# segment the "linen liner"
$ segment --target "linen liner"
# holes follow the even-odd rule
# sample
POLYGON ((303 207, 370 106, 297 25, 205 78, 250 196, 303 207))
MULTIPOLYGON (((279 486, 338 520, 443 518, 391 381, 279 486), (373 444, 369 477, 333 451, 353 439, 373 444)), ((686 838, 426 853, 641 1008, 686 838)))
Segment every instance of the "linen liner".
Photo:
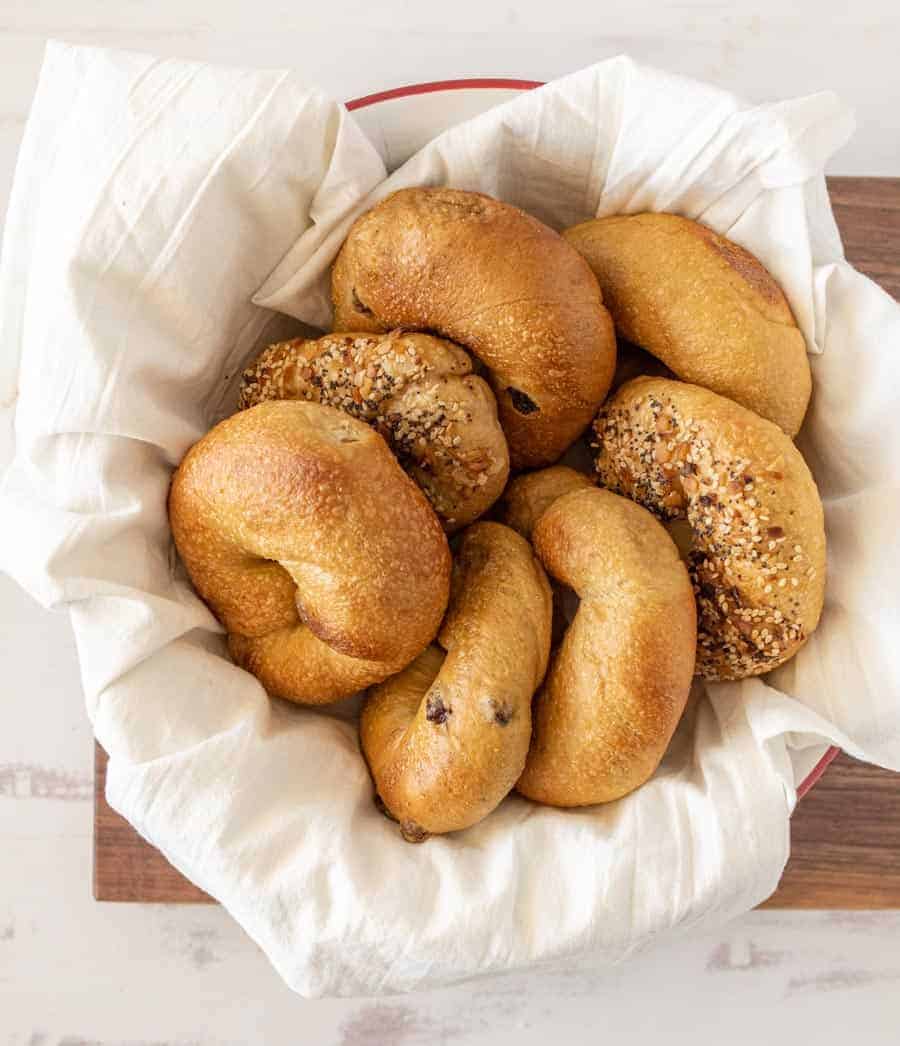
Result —
POLYGON ((0 565, 45 606, 68 609, 75 632, 88 715, 110 758, 106 798, 176 866, 228 908, 296 991, 309 996, 393 993, 573 958, 600 965, 623 958, 667 934, 723 923, 772 893, 789 853, 788 821, 795 799, 792 752, 830 742, 879 765, 900 769, 900 577, 895 536, 900 513, 900 308, 845 262, 825 189, 823 165, 852 132, 851 116, 832 93, 752 107, 721 90, 616 58, 575 73, 443 133, 389 178, 380 155, 343 108, 290 71, 244 70, 50 43, 17 165, 0 266, 3 402, 15 410, 16 452, 0 493, 0 565), (610 806, 562 812, 510 797, 486 821, 464 832, 411 847, 375 809, 350 705, 322 713, 271 702, 253 677, 230 664, 220 626, 193 592, 173 551, 164 508, 170 472, 190 445, 233 406, 239 368, 259 346, 307 325, 329 326, 327 270, 354 216, 400 185, 444 185, 489 192, 560 228, 594 215, 665 209, 699 219, 756 253, 785 289, 812 354, 814 398, 799 441, 824 495, 830 579, 822 625, 796 658, 764 680, 695 686, 695 700, 656 776, 638 792, 610 806))

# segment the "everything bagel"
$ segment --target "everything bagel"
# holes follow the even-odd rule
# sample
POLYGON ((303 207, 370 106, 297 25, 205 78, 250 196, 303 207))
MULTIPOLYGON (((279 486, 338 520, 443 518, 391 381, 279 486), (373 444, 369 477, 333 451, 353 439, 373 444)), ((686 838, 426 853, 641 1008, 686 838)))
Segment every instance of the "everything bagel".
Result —
POLYGON ((269 399, 302 399, 334 406, 372 425, 385 439, 404 468, 425 493, 449 533, 480 517, 502 492, 509 472, 508 447, 497 417, 496 402, 487 384, 472 372, 471 358, 455 344, 427 335, 397 331, 384 335, 358 334, 333 334, 314 340, 296 339, 270 346, 244 371, 239 404, 243 409, 269 399))
POLYGON ((728 397, 773 421, 792 437, 801 426, 811 393, 811 377, 805 342, 783 292, 762 264, 750 252, 701 224, 673 214, 647 213, 591 220, 565 231, 563 237, 585 257, 597 278, 619 335, 652 353, 680 378, 728 397))
POLYGON ((597 471, 602 484, 639 502, 663 520, 686 520, 692 533, 689 567, 699 610, 697 672, 710 680, 738 679, 768 672, 793 656, 817 625, 824 600, 825 546, 823 511, 814 480, 799 451, 779 427, 726 398, 699 387, 668 379, 642 377, 624 384, 605 405, 595 424, 597 471))
POLYGON ((322 704, 346 696, 405 667, 436 634, 448 599, 451 562, 446 538, 423 494, 401 469, 382 438, 368 426, 333 408, 301 402, 268 402, 223 420, 190 449, 172 479, 168 508, 175 543, 194 586, 225 627, 234 660, 255 674, 271 694, 301 703, 322 704))
POLYGON ((555 461, 587 426, 609 387, 615 366, 615 334, 596 281, 584 259, 554 231, 518 209, 481 194, 450 189, 407 189, 394 193, 356 221, 333 267, 332 284, 336 330, 385 331, 398 326, 431 330, 462 345, 486 367, 514 467, 530 467, 555 461))
POLYGON ((513 787, 524 766, 531 735, 531 697, 544 675, 549 651, 552 605, 548 582, 528 543, 511 529, 496 523, 483 522, 466 529, 455 557, 450 605, 435 646, 431 646, 402 673, 373 688, 361 715, 360 741, 379 795, 409 841, 422 841, 427 835, 465 828, 484 818, 513 787))

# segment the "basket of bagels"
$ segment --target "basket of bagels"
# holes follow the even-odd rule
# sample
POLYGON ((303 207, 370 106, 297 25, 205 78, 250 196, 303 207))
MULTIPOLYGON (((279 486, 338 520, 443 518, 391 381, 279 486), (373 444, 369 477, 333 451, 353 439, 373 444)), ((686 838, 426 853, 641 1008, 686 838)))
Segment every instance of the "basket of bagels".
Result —
MULTIPOLYGON (((803 422, 812 385, 805 343, 779 285, 753 255, 700 223, 665 213, 594 219, 558 234, 523 211, 483 194, 447 188, 400 189, 355 221, 332 269, 335 331, 317 339, 298 338, 267 347, 243 373, 241 411, 221 422, 192 447, 174 474, 168 506, 174 541, 194 586, 227 630, 230 653, 276 697, 317 706, 371 687, 360 718, 360 742, 380 805, 408 841, 469 827, 488 815, 512 789, 534 801, 567 808, 617 800, 642 784, 657 768, 687 703, 693 677, 732 681, 766 673, 794 656, 818 624, 824 598, 825 538, 822 506, 810 470, 791 439, 803 422), (616 331, 645 350, 653 376, 630 377, 610 393, 616 369, 616 331), (574 619, 552 645, 553 580, 581 600, 574 619), (593 476, 556 464, 590 426, 596 459, 593 476), (688 547, 683 557, 665 524, 683 523, 688 547)), ((631 352, 624 366, 640 372, 643 361, 631 352)))
POLYGON ((900 610, 892 537, 900 506, 897 354, 898 306, 845 263, 824 190, 823 164, 850 134, 850 117, 831 94, 753 107, 717 89, 615 59, 528 93, 437 135, 394 173, 345 108, 287 74, 237 71, 57 45, 49 54, 20 162, 6 255, 6 319, 21 346, 18 448, 2 497, 24 549, 8 569, 46 604, 70 608, 90 717, 110 757, 108 799, 185 874, 229 907, 294 989, 310 995, 393 992, 552 962, 612 962, 679 928, 713 925, 753 907, 774 890, 789 852, 789 818, 806 768, 834 743, 881 765, 900 767, 900 701, 891 631, 900 610), (51 164, 37 200, 23 185, 53 144, 74 171, 64 199, 51 164), (52 308, 27 320, 38 277, 59 294, 52 308), (42 216, 25 249, 15 208, 42 216))

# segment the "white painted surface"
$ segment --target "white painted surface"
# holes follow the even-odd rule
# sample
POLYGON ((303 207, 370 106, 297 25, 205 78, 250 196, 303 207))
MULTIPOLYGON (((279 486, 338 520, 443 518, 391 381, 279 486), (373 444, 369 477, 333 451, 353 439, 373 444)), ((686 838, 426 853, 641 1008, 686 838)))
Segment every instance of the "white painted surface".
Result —
MULTIPOLYGON (((286 991, 258 951, 224 913, 216 908, 96 905, 90 897, 91 743, 78 683, 76 654, 65 618, 40 611, 5 578, 0 578, 0 662, 4 669, 0 739, 0 1044, 299 1043, 352 1046, 444 1043, 464 1046, 605 1041, 736 1044, 793 1042, 894 1044, 900 1041, 900 914, 753 913, 726 930, 666 947, 610 972, 573 964, 564 974, 507 977, 421 996, 384 1001, 303 1002, 286 991)), ((859 133, 832 165, 833 173, 900 174, 900 8, 891 0, 839 4, 766 0, 746 14, 721 0, 674 4, 635 0, 623 11, 599 4, 527 2, 492 6, 467 0, 445 5, 337 0, 311 8, 296 0, 117 0, 0 0, 0 200, 4 208, 18 144, 47 36, 244 64, 296 65, 336 96, 350 97, 417 80, 472 75, 503 75, 545 79, 618 52, 717 82, 751 99, 769 99, 833 86, 858 109, 859 133)), ((0 461, 9 443, 7 410, 0 429, 0 461)))

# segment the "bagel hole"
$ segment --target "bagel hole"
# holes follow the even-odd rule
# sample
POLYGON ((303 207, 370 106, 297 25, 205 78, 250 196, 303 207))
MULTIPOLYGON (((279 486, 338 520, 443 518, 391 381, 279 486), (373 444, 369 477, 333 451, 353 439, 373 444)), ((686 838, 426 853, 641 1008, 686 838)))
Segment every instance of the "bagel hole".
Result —
POLYGON ((362 315, 370 316, 374 315, 372 309, 365 305, 358 295, 355 286, 351 291, 353 308, 362 315))
POLYGON ((610 395, 627 382, 639 376, 653 376, 675 379, 674 373, 648 351, 641 347, 618 337, 617 342, 617 364, 610 390, 610 395))
POLYGON ((514 409, 519 413, 526 416, 539 412, 539 406, 523 391, 511 386, 507 386, 507 391, 509 395, 514 409))
POLYGON ((551 579, 551 587, 553 594, 553 610, 551 640, 552 647, 556 647, 561 641, 566 631, 574 619, 580 606, 581 599, 571 587, 551 579))

